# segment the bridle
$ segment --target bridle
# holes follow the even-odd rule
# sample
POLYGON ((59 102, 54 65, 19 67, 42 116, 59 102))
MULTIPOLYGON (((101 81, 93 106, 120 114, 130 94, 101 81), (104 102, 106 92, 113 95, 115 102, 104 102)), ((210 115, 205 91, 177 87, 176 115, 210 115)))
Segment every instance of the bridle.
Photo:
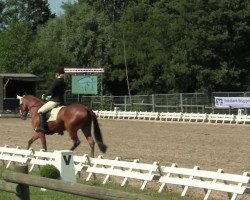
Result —
POLYGON ((29 110, 33 109, 32 108, 40 106, 40 105, 35 103, 35 104, 29 107, 26 107, 24 110, 23 106, 23 102, 21 103, 20 104, 19 111, 20 117, 21 119, 26 120, 27 118, 27 117, 29 110))
POLYGON ((28 108, 27 106, 24 110, 23 105, 23 103, 21 103, 19 109, 20 118, 24 120, 28 119, 27 118, 28 112, 28 108))

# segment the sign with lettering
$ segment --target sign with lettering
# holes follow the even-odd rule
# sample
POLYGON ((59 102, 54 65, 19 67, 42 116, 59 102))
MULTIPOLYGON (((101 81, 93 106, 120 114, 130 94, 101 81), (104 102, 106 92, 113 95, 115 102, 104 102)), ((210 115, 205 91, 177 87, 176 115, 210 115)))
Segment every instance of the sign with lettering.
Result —
POLYGON ((250 107, 250 97, 215 97, 215 106, 221 108, 230 108, 228 107, 237 108, 246 108, 250 107))
POLYGON ((63 158, 66 165, 69 165, 70 164, 71 158, 73 156, 69 155, 63 155, 63 158))

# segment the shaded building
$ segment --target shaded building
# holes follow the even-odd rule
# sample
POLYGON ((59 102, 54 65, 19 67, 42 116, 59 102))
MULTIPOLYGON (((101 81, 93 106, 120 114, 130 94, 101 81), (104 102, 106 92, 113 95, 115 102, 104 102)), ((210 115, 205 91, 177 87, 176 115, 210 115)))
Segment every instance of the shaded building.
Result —
POLYGON ((17 99, 17 95, 26 95, 24 94, 34 95, 36 94, 36 90, 37 82, 41 80, 38 76, 31 74, 15 74, 8 73, 4 74, 0 74, 0 111, 7 110, 14 110, 18 108, 19 106, 19 100, 17 99))

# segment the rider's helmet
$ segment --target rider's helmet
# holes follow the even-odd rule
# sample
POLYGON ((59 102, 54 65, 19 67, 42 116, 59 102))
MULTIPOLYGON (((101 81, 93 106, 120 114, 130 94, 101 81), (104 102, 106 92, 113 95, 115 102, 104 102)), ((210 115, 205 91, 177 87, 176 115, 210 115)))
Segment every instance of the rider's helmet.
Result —
POLYGON ((60 75, 65 73, 64 70, 64 68, 62 67, 60 67, 56 69, 55 72, 56 73, 58 73, 60 75))

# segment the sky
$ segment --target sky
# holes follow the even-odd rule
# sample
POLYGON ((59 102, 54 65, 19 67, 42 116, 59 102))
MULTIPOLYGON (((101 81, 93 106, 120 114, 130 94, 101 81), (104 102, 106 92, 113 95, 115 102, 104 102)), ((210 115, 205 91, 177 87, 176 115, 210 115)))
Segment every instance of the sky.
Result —
POLYGON ((48 2, 50 6, 50 8, 52 13, 56 13, 56 15, 58 15, 62 14, 63 10, 62 10, 61 6, 63 3, 64 2, 73 2, 77 0, 48 0, 48 2))

